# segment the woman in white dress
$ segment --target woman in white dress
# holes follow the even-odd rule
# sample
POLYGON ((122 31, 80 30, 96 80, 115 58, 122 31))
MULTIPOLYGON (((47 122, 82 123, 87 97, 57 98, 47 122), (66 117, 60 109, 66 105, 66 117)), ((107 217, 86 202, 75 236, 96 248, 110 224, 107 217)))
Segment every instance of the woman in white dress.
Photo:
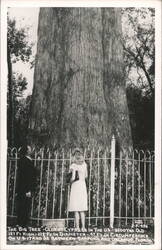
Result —
POLYGON ((69 171, 72 172, 71 185, 70 195, 68 209, 69 212, 74 212, 75 216, 75 226, 77 231, 81 230, 80 229, 79 226, 79 222, 81 218, 82 231, 86 231, 85 226, 85 211, 89 210, 88 209, 87 200, 87 191, 85 179, 87 178, 87 165, 84 160, 84 158, 82 152, 78 149, 76 149, 73 154, 74 158, 74 163, 71 164, 70 169, 69 171), (78 180, 75 180, 76 176, 76 171, 78 171, 78 180))

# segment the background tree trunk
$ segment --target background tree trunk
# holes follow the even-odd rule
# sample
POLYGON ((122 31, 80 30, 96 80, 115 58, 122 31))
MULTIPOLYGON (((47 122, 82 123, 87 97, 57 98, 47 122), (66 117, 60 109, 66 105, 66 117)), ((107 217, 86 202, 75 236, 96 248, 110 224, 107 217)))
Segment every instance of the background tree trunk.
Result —
POLYGON ((88 145, 93 146, 109 146, 111 141, 112 134, 115 134, 121 147, 127 147, 132 145, 129 117, 127 105, 123 65, 123 52, 120 40, 121 30, 121 23, 120 10, 113 8, 41 8, 39 18, 37 55, 35 68, 34 85, 31 108, 30 127, 32 134, 32 139, 33 143, 41 143, 58 148, 59 147, 72 147, 79 146, 84 147, 88 145))
POLYGON ((7 124, 8 130, 7 137, 9 145, 7 146, 13 147, 14 145, 14 113, 14 99, 13 101, 14 92, 12 78, 12 70, 11 55, 10 50, 8 45, 7 47, 7 56, 8 74, 8 103, 9 103, 7 111, 7 124))

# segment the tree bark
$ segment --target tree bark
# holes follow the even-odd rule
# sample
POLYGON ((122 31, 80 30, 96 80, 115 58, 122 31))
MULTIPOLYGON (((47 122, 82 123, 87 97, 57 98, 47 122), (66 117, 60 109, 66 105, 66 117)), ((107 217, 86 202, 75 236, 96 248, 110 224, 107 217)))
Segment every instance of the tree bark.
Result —
POLYGON ((103 82, 105 99, 107 104, 107 108, 109 116, 109 121, 110 119, 109 125, 111 128, 112 133, 114 133, 120 146, 127 148, 132 145, 132 138, 131 133, 129 116, 129 112, 127 104, 126 90, 125 81, 124 70, 123 47, 121 39, 122 34, 121 33, 122 29, 121 22, 121 16, 120 9, 116 8, 102 8, 102 20, 103 30, 102 34, 103 50, 103 82))
POLYGON ((110 145, 112 134, 115 134, 121 147, 127 147, 132 145, 129 117, 127 105, 123 66, 123 53, 120 39, 121 31, 121 25, 120 10, 112 8, 103 9, 101 8, 40 8, 39 18, 37 55, 34 78, 34 86, 32 98, 30 124, 30 128, 32 132, 32 142, 35 144, 39 142, 46 145, 56 147, 73 147, 77 146, 84 147, 89 146, 99 146, 104 147, 110 145))

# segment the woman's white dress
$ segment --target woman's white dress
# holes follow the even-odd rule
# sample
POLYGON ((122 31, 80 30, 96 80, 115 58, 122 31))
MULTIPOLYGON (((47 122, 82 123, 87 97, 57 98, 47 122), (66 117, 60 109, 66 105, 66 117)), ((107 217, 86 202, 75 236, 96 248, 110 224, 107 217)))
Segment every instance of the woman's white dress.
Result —
POLYGON ((85 162, 81 164, 79 164, 73 163, 70 167, 70 171, 72 168, 73 172, 72 179, 73 181, 75 178, 75 173, 76 169, 78 171, 79 179, 71 184, 70 196, 69 198, 68 211, 86 211, 88 210, 87 199, 87 191, 85 179, 87 176, 87 166, 85 162))

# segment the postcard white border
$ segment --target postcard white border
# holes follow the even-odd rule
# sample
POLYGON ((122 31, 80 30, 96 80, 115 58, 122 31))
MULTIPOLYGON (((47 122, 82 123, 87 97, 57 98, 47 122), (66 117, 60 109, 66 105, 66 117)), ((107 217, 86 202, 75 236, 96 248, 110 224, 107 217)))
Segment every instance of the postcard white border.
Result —
POLYGON ((134 1, 122 0, 115 1, 109 0, 106 1, 102 0, 99 1, 87 0, 80 1, 76 0, 71 1, 67 0, 59 0, 55 1, 51 0, 47 1, 43 0, 34 0, 36 1, 28 0, 1 0, 1 106, 0 104, 1 112, 1 127, 0 125, 1 133, 0 149, 1 154, 0 183, 1 196, 0 213, 0 247, 2 250, 9 249, 72 249, 76 248, 79 249, 145 249, 156 250, 161 249, 161 92, 161 44, 161 7, 161 0, 138 0, 134 1), (155 245, 104 245, 75 246, 43 245, 6 245, 6 182, 6 153, 7 149, 6 132, 6 109, 7 77, 7 43, 6 32, 7 28, 6 15, 8 7, 150 7, 155 8, 156 17, 156 21, 155 25, 156 29, 156 37, 155 43, 156 53, 156 68, 155 81, 156 85, 155 92, 155 163, 155 231, 155 245))

